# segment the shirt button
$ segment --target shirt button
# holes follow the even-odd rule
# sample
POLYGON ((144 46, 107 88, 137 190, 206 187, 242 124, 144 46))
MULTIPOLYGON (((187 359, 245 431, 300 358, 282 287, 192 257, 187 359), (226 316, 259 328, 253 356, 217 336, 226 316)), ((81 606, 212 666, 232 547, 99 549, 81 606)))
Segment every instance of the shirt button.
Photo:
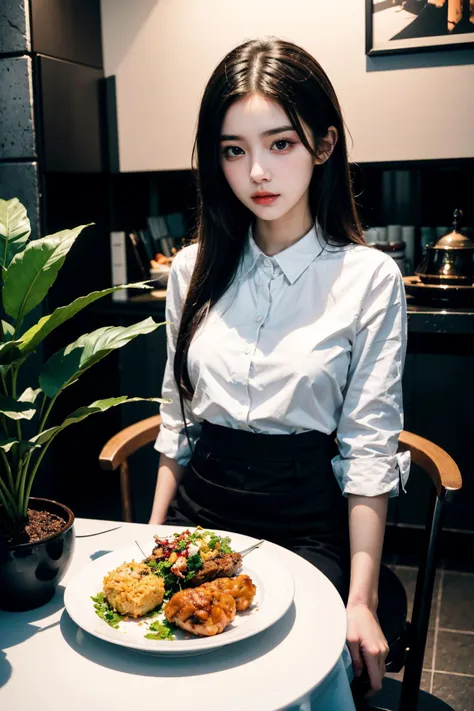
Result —
POLYGON ((262 317, 263 319, 262 315, 257 315, 255 320, 257 321, 255 322, 259 322, 262 321, 262 317))
POLYGON ((272 266, 272 263, 270 259, 265 259, 264 262, 265 266, 270 267, 272 266))

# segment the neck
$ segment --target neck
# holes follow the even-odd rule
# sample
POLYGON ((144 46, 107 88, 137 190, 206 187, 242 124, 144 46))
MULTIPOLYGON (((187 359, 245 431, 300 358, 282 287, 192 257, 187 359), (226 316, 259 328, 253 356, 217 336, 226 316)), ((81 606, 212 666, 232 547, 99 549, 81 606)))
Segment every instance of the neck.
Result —
POLYGON ((255 242, 262 252, 268 256, 273 256, 294 244, 307 234, 314 225, 314 221, 308 212, 296 219, 290 214, 284 215, 280 219, 272 221, 257 219, 253 234, 255 242))

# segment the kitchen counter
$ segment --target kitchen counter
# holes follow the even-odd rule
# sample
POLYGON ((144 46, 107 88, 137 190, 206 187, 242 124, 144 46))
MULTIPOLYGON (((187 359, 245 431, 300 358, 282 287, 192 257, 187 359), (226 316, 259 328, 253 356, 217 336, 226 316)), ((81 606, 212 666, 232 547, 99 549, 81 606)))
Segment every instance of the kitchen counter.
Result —
POLYGON ((408 313, 408 332, 427 333, 474 334, 474 307, 460 308, 452 308, 448 309, 430 306, 415 304, 410 296, 407 297, 408 313))
MULTIPOLYGON (((407 296, 408 312, 408 330, 413 333, 466 334, 474 334, 474 307, 447 309, 416 304, 411 296, 407 296)), ((98 313, 128 317, 129 318, 135 316, 141 318, 151 315, 156 314, 157 318, 164 318, 166 291, 162 291, 134 296, 123 301, 114 301, 110 298, 104 299, 91 306, 91 310, 98 313)))

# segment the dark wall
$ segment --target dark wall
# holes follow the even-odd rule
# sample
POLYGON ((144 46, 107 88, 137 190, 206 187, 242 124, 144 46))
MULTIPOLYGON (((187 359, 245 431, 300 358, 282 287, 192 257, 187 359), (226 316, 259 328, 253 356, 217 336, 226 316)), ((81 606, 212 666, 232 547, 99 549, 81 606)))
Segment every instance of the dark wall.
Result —
POLYGON ((103 69, 103 64, 101 38, 101 23, 100 2, 95 0, 42 0, 30 0, 32 27, 32 48, 35 53, 103 69))

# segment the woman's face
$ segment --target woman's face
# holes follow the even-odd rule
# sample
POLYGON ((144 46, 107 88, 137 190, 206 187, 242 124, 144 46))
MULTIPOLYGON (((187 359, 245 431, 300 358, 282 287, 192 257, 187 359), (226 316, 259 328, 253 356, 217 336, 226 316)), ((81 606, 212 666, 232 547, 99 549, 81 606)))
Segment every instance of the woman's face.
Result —
MULTIPOLYGON (((231 188, 239 200, 260 219, 274 221, 290 214, 297 222, 308 210, 308 189, 312 176, 315 159, 303 145, 285 113, 278 103, 259 95, 254 94, 235 101, 225 115, 221 131, 221 165, 225 176, 231 188), (275 198, 255 200, 252 196, 263 191, 279 196, 275 198)), ((309 128, 302 122, 309 143, 314 148, 314 142, 309 128)))

